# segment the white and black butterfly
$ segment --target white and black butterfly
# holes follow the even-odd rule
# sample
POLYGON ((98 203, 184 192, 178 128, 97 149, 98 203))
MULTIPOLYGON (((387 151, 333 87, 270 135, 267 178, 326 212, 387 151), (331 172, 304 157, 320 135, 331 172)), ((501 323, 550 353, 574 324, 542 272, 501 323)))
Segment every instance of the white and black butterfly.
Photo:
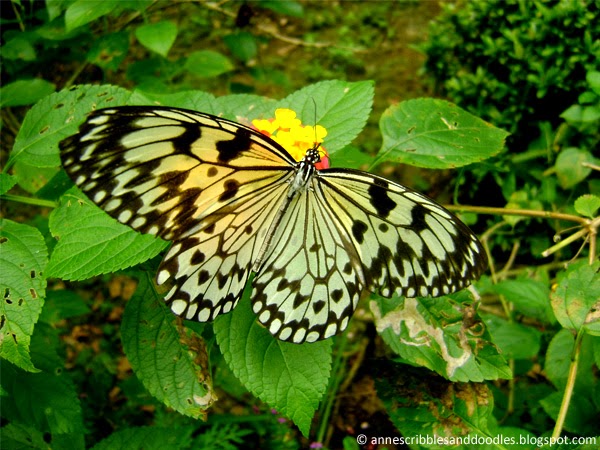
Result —
POLYGON ((300 343, 328 338, 345 329, 364 289, 385 296, 439 296, 462 289, 479 277, 487 265, 483 250, 475 235, 451 213, 425 196, 393 182, 368 173, 349 169, 316 169, 320 153, 313 147, 299 163, 278 143, 249 127, 207 114, 169 107, 118 107, 94 111, 76 134, 60 142, 62 164, 75 183, 97 204, 117 220, 143 233, 150 233, 174 242, 157 271, 157 284, 171 280, 173 286, 164 299, 177 315, 204 323, 235 308, 251 272, 255 271, 251 296, 252 308, 259 320, 278 339, 300 343))

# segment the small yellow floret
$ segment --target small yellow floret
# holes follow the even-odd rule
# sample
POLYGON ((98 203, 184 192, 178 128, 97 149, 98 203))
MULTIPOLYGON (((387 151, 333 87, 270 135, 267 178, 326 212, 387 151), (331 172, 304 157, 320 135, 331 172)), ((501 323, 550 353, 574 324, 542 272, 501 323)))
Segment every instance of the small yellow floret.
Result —
POLYGON ((301 121, 296 118, 296 112, 292 110, 283 108, 278 108, 275 112, 275 122, 278 122, 279 128, 286 129, 290 129, 301 126, 301 121))

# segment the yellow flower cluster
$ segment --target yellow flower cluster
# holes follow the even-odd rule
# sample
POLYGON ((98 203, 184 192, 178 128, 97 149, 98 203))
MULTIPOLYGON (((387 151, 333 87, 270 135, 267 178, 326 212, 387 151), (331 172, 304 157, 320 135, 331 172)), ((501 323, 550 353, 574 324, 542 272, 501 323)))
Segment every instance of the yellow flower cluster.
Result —
MULTIPOLYGON (((280 108, 275 111, 275 118, 267 120, 253 120, 251 124, 259 131, 274 140, 290 153, 291 156, 297 161, 301 160, 309 149, 314 148, 317 143, 322 143, 324 138, 327 134, 326 129, 320 125, 314 126, 303 126, 300 119, 296 118, 296 112, 291 109, 280 108)), ((328 167, 328 156, 326 151, 323 147, 319 146, 319 152, 321 156, 321 163, 316 165, 319 169, 328 167)))

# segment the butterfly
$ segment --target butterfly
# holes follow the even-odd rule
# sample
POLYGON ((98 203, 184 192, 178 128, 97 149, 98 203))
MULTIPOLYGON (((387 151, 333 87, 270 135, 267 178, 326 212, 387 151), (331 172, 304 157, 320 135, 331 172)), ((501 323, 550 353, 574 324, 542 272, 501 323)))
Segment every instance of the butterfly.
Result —
POLYGON ((253 271, 251 303, 258 320, 279 340, 303 343, 329 338, 345 329, 363 291, 369 291, 384 296, 440 296, 462 289, 478 278, 487 267, 483 249, 476 236, 455 216, 424 195, 376 175, 352 169, 317 168, 321 157, 316 144, 298 161, 278 143, 253 128, 211 115, 177 108, 125 106, 98 110, 90 114, 77 133, 60 142, 62 164, 68 174, 90 199, 118 221, 138 231, 155 235, 173 242, 160 265, 156 277, 157 284, 171 286, 164 299, 174 313, 186 319, 206 322, 234 310, 253 271))

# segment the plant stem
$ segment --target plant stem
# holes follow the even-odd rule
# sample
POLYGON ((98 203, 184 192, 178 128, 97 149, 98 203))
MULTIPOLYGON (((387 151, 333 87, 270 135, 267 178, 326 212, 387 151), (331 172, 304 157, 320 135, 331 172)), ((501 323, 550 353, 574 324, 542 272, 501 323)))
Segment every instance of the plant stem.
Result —
POLYGON ((560 409, 555 425, 552 436, 554 438, 560 437, 567 414, 574 388, 578 367, 579 357, 581 350, 582 339, 585 333, 580 329, 577 335, 571 359, 568 376, 560 409))
POLYGON ((36 198, 22 196, 18 195, 9 194, 5 194, 0 197, 5 200, 12 201, 39 206, 54 208, 58 206, 57 202, 36 198))
POLYGON ((455 211, 472 212, 481 214, 502 215, 508 215, 532 217, 554 219, 575 222, 585 226, 589 223, 589 219, 574 215, 545 211, 521 209, 516 209, 492 207, 486 207, 462 205, 444 205, 445 208, 451 211, 455 211))

